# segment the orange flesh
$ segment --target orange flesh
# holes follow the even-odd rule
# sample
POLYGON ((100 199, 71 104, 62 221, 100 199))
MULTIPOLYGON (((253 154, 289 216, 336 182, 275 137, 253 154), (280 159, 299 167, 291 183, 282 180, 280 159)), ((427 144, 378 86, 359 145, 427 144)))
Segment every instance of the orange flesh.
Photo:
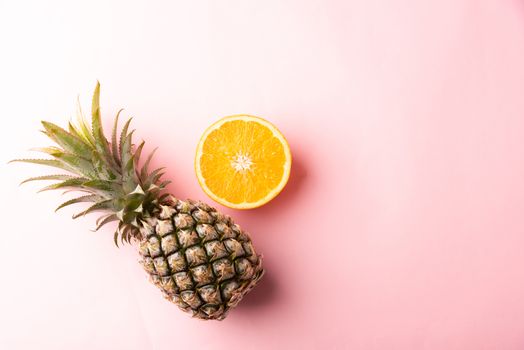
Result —
POLYGON ((279 131, 267 122, 263 123, 261 119, 255 117, 241 116, 239 120, 232 117, 217 127, 206 133, 201 141, 197 155, 197 174, 204 189, 212 198, 225 205, 245 208, 262 205, 276 196, 288 179, 291 159, 287 143, 279 131))

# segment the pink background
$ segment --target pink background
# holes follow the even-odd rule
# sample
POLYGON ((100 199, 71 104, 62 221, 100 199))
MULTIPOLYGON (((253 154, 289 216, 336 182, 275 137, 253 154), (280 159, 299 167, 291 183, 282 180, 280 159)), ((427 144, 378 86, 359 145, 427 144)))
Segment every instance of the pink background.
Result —
POLYGON ((0 267, 0 349, 470 349, 524 349, 524 3, 516 0, 281 1, 0 1, 0 93, 3 133, 0 139, 3 189, 0 267), (193 171, 194 148, 205 127, 220 117, 238 113, 260 115, 275 123, 289 140, 295 160, 289 185, 273 202, 259 209, 244 212, 224 209, 250 232, 259 251, 265 255, 266 278, 223 323, 193 320, 167 302, 145 278, 133 248, 115 249, 110 228, 93 234, 94 217, 71 221, 72 208, 55 215, 52 210, 62 199, 58 193, 35 194, 38 185, 16 186, 23 178, 48 171, 34 166, 4 164, 11 158, 30 155, 27 149, 48 144, 37 131, 41 118, 63 125, 72 114, 76 95, 87 106, 97 78, 102 82, 102 105, 107 127, 119 107, 124 107, 149 147, 161 146, 155 163, 168 166, 174 195, 208 200, 199 187, 193 171))

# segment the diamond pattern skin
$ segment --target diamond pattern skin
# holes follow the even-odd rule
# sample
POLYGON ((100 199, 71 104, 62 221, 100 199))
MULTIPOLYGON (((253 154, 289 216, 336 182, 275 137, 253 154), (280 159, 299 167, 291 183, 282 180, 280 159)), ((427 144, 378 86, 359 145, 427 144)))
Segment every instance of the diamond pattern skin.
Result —
POLYGON ((238 225, 234 224, 229 216, 220 213, 205 203, 190 201, 182 201, 171 197, 169 201, 160 206, 141 233, 143 237, 138 246, 138 250, 142 258, 141 262, 151 281, 161 290, 165 297, 184 311, 191 313, 194 317, 207 320, 212 319, 223 320, 231 308, 237 305, 244 295, 254 287, 264 273, 261 256, 257 255, 249 237, 238 225))

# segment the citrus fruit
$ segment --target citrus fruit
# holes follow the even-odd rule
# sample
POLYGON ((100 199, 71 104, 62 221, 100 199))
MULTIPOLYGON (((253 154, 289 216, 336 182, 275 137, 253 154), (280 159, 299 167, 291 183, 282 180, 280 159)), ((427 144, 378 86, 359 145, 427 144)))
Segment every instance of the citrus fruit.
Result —
POLYGON ((288 143, 276 127, 262 118, 246 115, 234 115, 222 119, 214 123, 206 130, 201 138, 197 148, 195 160, 195 168, 198 180, 203 189, 212 199, 225 206, 238 209, 248 209, 258 207, 272 200, 285 186, 289 178, 291 165, 291 155, 288 143))

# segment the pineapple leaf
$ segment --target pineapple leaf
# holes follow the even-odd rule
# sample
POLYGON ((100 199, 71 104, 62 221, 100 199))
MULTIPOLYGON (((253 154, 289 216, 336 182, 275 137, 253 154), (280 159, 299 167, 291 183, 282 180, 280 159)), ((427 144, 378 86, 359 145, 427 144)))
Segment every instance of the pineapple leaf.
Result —
POLYGON ((57 175, 46 175, 42 176, 34 177, 29 178, 21 182, 20 185, 24 184, 31 181, 48 180, 61 180, 61 181, 69 179, 73 177, 72 175, 59 174, 57 175))
POLYGON ((112 132, 111 144, 112 148, 112 153, 115 163, 119 166, 121 165, 120 161, 119 150, 117 142, 117 135, 118 123, 120 114, 123 110, 124 109, 120 109, 117 114, 115 118, 114 125, 112 132))
POLYGON ((95 141, 95 145, 97 150, 107 159, 108 166, 111 166, 112 160, 110 154, 109 144, 104 134, 102 125, 101 121, 100 102, 100 84, 98 81, 93 95, 92 104, 92 134, 95 141))
POLYGON ((117 230, 119 229, 115 230, 113 238, 114 242, 114 244, 115 244, 118 249, 118 246, 119 248, 118 243, 119 230, 117 230))
POLYGON ((86 195, 75 198, 62 203, 55 210, 55 212, 67 206, 78 203, 87 202, 95 202, 98 198, 99 200, 100 196, 93 194, 89 194, 91 195, 86 195))
POLYGON ((91 176, 95 175, 95 173, 91 159, 86 158, 70 153, 65 152, 61 149, 57 147, 52 146, 50 147, 32 148, 31 150, 40 152, 45 153, 52 156, 61 161, 68 166, 68 170, 74 173, 79 173, 83 174, 87 176, 91 176))
POLYGON ((133 155, 132 160, 132 164, 128 164, 131 168, 129 171, 130 175, 133 179, 135 183, 137 183, 141 185, 143 185, 142 179, 140 177, 138 170, 140 158, 146 141, 142 141, 136 149, 133 155))
POLYGON ((118 192, 119 188, 118 187, 119 185, 113 182, 97 179, 93 179, 95 180, 90 180, 82 184, 83 187, 87 189, 105 192, 110 194, 112 193, 113 195, 118 192))
POLYGON ((128 162, 132 159, 133 155, 132 148, 132 137, 135 130, 133 130, 126 136, 122 145, 121 152, 121 159, 122 173, 125 174, 130 174, 127 170, 128 166, 128 162))
POLYGON ((74 169, 60 161, 55 159, 14 159, 16 160, 11 160, 10 163, 13 162, 19 162, 36 164, 49 166, 65 170, 74 172, 74 169))
POLYGON ((96 177, 96 172, 93 165, 92 161, 89 159, 77 156, 77 155, 50 148, 49 150, 49 154, 68 166, 73 169, 73 172, 77 174, 86 176, 91 178, 96 177))
POLYGON ((47 147, 39 147, 31 148, 30 151, 34 151, 44 153, 50 155, 51 155, 58 152, 62 152, 64 151, 59 148, 54 146, 51 146, 47 147))
POLYGON ((123 183, 124 189, 126 192, 131 191, 137 186, 138 180, 134 166, 135 162, 134 160, 135 156, 133 154, 130 159, 127 162, 127 163, 124 170, 123 168, 124 178, 123 176, 124 181, 123 183))
POLYGON ((158 199, 159 202, 163 202, 164 200, 170 196, 171 195, 167 193, 163 193, 165 194, 160 195, 158 199))
POLYGON ((119 173, 118 169, 114 169, 113 167, 107 165, 107 164, 98 151, 94 150, 93 149, 92 156, 92 160, 93 166, 96 172, 99 176, 96 176, 107 180, 114 180, 117 178, 117 174, 114 172, 119 173))
POLYGON ((160 189, 163 189, 171 183, 173 182, 169 180, 165 180, 167 181, 164 181, 158 185, 160 189))
POLYGON ((119 220, 116 215, 117 214, 109 214, 105 216, 101 216, 97 221, 97 225, 95 229, 95 231, 97 231, 102 227, 108 223, 119 220))
POLYGON ((46 131, 45 134, 49 137, 59 145, 66 151, 79 156, 89 159, 91 151, 88 145, 84 141, 79 138, 56 125, 45 121, 41 121, 46 131))
POLYGON ((148 168, 151 161, 154 155, 154 154, 158 148, 155 148, 148 156, 142 168, 141 167, 140 178, 142 179, 145 183, 148 176, 148 168))
POLYGON ((95 141, 92 135, 91 131, 86 122, 84 115, 82 111, 81 106, 79 99, 78 97, 77 100, 77 107, 76 114, 78 126, 78 132, 87 143, 91 145, 92 149, 94 147, 95 143, 95 141))
POLYGON ((132 118, 129 118, 122 129, 120 136, 119 145, 119 151, 120 159, 122 159, 123 155, 123 148, 124 142, 127 136, 128 129, 132 120, 132 118))
POLYGON ((111 202, 112 204, 112 199, 107 199, 96 203, 80 213, 74 214, 72 218, 75 219, 79 217, 84 216, 90 213, 98 211, 103 211, 110 210, 112 207, 111 202))
MULTIPOLYGON (((126 225, 121 221, 120 221, 116 230, 115 229, 114 238, 114 242, 117 247, 119 247, 118 244, 118 237, 121 236, 122 232, 122 228, 126 225)), ((121 220, 120 218, 119 220, 121 220)))
POLYGON ((80 132, 74 125, 71 121, 69 122, 68 123, 68 127, 69 133, 75 136, 85 142, 91 147, 91 145, 87 143, 83 137, 80 132))
POLYGON ((100 196, 102 198, 103 193, 94 193, 95 191, 87 189, 88 188, 75 187, 71 187, 63 190, 62 195, 73 192, 80 192, 88 194, 96 194, 100 196))
POLYGON ((123 244, 124 242, 129 243, 128 239, 130 227, 127 225, 125 225, 122 232, 121 239, 121 243, 123 244))
POLYGON ((135 193, 130 195, 126 196, 125 200, 124 205, 125 212, 128 212, 133 211, 138 208, 142 204, 144 196, 143 194, 135 193))
POLYGON ((142 152, 143 148, 145 144, 145 141, 141 141, 141 142, 137 148, 136 149, 134 153, 135 167, 138 168, 138 166, 142 152))
POLYGON ((101 122, 100 103, 100 84, 98 80, 93 94, 92 101, 92 111, 91 109, 92 117, 92 123, 91 128, 92 134, 96 143, 101 144, 104 138, 103 131, 101 122))
POLYGON ((96 225, 98 225, 106 216, 113 215, 111 214, 105 214, 101 216, 96 219, 96 225))
POLYGON ((149 180, 148 183, 149 185, 153 185, 157 183, 157 182, 164 174, 163 170, 165 170, 165 167, 161 167, 155 170, 149 174, 148 179, 149 180))
POLYGON ((73 177, 64 181, 47 186, 38 191, 39 193, 45 191, 58 189, 65 188, 75 188, 80 187, 87 181, 89 181, 89 179, 82 177, 73 177))

